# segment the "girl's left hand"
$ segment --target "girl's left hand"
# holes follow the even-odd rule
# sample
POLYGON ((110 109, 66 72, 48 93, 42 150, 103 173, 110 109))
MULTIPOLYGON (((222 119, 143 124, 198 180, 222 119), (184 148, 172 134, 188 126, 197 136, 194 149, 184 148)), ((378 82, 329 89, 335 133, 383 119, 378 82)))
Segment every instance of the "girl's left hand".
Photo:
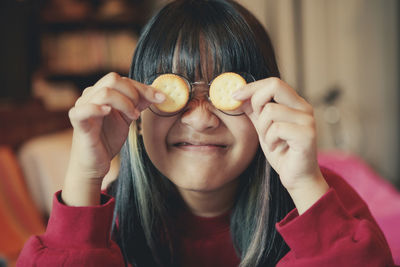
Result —
POLYGON ((261 147, 267 159, 271 166, 279 175, 282 183, 286 188, 292 197, 299 210, 299 206, 307 208, 317 200, 327 191, 328 187, 322 175, 318 164, 317 157, 316 127, 312 106, 302 98, 287 84, 278 78, 268 78, 248 84, 243 87, 233 95, 235 99, 245 101, 242 106, 243 110, 252 122, 258 134, 261 147), (296 198, 300 198, 300 203, 296 203, 296 198), (311 193, 312 198, 307 200, 308 197, 311 193))

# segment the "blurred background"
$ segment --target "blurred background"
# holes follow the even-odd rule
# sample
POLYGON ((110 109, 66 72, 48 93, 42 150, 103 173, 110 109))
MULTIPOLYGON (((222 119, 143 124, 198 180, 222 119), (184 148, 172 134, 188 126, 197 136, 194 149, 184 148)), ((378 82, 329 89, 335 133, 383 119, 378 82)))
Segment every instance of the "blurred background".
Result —
MULTIPOLYGON (((13 266, 23 244, 30 235, 43 232, 50 211, 53 192, 60 189, 68 160, 71 132, 67 113, 84 88, 91 85, 106 73, 114 71, 126 76, 141 28, 153 12, 168 1, 156 0, 2 0, 0 4, 0 183, 0 259, 0 266, 13 266)), ((332 166, 344 175, 365 199, 371 199, 369 205, 389 240, 394 254, 400 258, 400 233, 390 228, 395 220, 400 221, 400 200, 397 192, 400 187, 400 77, 400 1, 394 0, 238 0, 252 11, 269 32, 274 45, 282 77, 314 106, 319 134, 320 163, 332 166)), ((115 161, 114 166, 106 179, 114 179, 119 169, 115 161)))

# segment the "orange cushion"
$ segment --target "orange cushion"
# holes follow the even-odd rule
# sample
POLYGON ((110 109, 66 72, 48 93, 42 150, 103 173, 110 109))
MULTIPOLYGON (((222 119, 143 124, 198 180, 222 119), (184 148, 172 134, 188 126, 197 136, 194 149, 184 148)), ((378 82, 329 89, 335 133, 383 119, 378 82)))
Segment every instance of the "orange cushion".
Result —
POLYGON ((31 198, 26 186, 25 181, 14 153, 9 147, 0 147, 0 227, 1 231, 0 246, 0 253, 10 261, 14 261, 17 257, 25 242, 30 236, 43 233, 45 229, 45 220, 42 215, 38 210, 31 198))

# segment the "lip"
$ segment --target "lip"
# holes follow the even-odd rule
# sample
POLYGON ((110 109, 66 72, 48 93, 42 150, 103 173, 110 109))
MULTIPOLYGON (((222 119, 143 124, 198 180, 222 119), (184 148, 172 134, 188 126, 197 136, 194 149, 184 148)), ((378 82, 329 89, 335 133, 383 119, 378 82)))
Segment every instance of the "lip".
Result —
POLYGON ((181 141, 175 142, 171 145, 175 148, 188 151, 198 151, 202 152, 202 151, 206 152, 211 151, 216 151, 225 150, 227 147, 227 145, 222 143, 210 142, 191 141, 193 140, 189 141, 181 141))
POLYGON ((206 142, 188 141, 179 141, 174 143, 173 146, 215 146, 223 148, 227 147, 227 145, 220 143, 206 142))

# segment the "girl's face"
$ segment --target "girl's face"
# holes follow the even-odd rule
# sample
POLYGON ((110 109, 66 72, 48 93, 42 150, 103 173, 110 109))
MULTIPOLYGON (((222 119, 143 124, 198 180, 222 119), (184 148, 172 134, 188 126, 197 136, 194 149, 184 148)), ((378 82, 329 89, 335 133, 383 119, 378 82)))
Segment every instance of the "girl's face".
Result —
POLYGON ((258 148, 258 139, 256 131, 250 120, 246 115, 236 116, 229 116, 217 110, 208 102, 207 97, 208 86, 202 85, 194 87, 194 95, 187 107, 183 112, 172 117, 161 117, 146 109, 142 114, 142 121, 141 125, 144 144, 149 157, 158 170, 171 180, 180 190, 187 190, 203 192, 217 191, 233 183, 251 162, 258 148))

